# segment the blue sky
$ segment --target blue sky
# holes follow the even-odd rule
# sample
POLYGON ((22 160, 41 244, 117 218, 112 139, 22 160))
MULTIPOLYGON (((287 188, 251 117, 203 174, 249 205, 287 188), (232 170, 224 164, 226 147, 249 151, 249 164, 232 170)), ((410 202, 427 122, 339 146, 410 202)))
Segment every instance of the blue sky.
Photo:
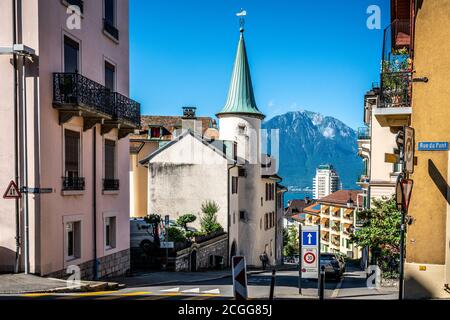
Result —
POLYGON ((286 112, 305 109, 336 117, 354 128, 362 125, 363 97, 373 82, 378 82, 381 53, 383 27, 388 24, 389 10, 388 0, 309 1, 305 0, 130 0, 130 81, 131 96, 142 104, 142 114, 163 115, 180 115, 182 106, 189 105, 197 106, 199 115, 214 116, 225 104, 239 33, 239 22, 235 14, 242 8, 247 10, 245 36, 256 100, 259 108, 269 117, 286 112), (382 30, 370 30, 366 27, 367 7, 373 4, 381 6, 382 30))

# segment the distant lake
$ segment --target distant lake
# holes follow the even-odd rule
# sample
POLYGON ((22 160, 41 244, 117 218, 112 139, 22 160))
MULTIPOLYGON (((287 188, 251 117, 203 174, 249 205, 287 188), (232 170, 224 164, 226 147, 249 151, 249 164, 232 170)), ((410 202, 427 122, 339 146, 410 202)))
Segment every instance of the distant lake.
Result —
POLYGON ((306 197, 309 197, 311 200, 313 195, 311 190, 311 192, 305 192, 303 191, 299 192, 295 192, 289 191, 284 193, 284 207, 287 207, 287 202, 290 200, 298 199, 302 200, 306 197))

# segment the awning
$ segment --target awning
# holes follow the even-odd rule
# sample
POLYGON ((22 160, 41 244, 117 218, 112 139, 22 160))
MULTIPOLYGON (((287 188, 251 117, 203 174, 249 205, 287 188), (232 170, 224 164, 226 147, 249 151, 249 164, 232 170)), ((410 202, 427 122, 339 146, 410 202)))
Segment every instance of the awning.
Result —
POLYGON ((352 211, 355 209, 345 209, 344 213, 346 214, 350 214, 354 212, 352 211))
POLYGON ((340 209, 339 207, 334 207, 331 211, 334 213, 338 212, 340 209))
POLYGON ((323 205, 322 204, 321 208, 324 212, 325 211, 329 209, 329 206, 323 205))
POLYGON ((324 223, 328 221, 330 219, 327 217, 322 217, 321 219, 321 223, 324 223))
POLYGON ((322 230, 321 233, 323 235, 328 235, 329 233, 329 231, 326 231, 322 230))
POLYGON ((321 219, 319 218, 321 217, 317 216, 313 218, 313 222, 315 223, 319 221, 321 219))
POLYGON ((344 228, 350 228, 352 225, 353 224, 345 223, 344 224, 344 228))

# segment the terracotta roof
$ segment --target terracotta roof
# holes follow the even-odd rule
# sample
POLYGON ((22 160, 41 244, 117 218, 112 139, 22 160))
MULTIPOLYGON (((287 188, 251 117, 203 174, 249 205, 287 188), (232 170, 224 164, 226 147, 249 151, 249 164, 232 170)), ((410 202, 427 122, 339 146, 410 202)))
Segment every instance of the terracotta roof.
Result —
POLYGON ((346 206, 347 204, 348 198, 349 200, 350 196, 355 206, 357 202, 357 195, 362 193, 362 191, 360 190, 339 190, 325 197, 319 199, 318 202, 323 203, 334 205, 346 206))
POLYGON ((320 213, 320 207, 321 207, 319 203, 315 203, 303 209, 305 213, 306 212, 309 213, 316 214, 320 213))
MULTIPOLYGON (((180 128, 182 124, 183 116, 154 116, 142 115, 141 118, 141 126, 143 130, 148 129, 149 126, 161 126, 168 130, 171 134, 176 128, 180 128)), ((214 119, 210 117, 196 117, 195 119, 202 122, 202 127, 203 133, 209 128, 213 126, 214 119)))
POLYGON ((285 215, 288 216, 292 216, 304 212, 303 209, 312 204, 310 203, 312 202, 306 203, 305 200, 298 199, 294 199, 289 202, 289 206, 285 209, 285 215))

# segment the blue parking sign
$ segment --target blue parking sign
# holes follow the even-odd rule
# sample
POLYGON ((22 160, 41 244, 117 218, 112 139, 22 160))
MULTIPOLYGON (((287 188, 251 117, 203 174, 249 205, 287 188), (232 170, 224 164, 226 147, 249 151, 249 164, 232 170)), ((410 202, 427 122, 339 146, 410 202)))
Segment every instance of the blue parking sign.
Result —
POLYGON ((305 246, 317 246, 317 232, 315 231, 302 231, 302 245, 305 246))

